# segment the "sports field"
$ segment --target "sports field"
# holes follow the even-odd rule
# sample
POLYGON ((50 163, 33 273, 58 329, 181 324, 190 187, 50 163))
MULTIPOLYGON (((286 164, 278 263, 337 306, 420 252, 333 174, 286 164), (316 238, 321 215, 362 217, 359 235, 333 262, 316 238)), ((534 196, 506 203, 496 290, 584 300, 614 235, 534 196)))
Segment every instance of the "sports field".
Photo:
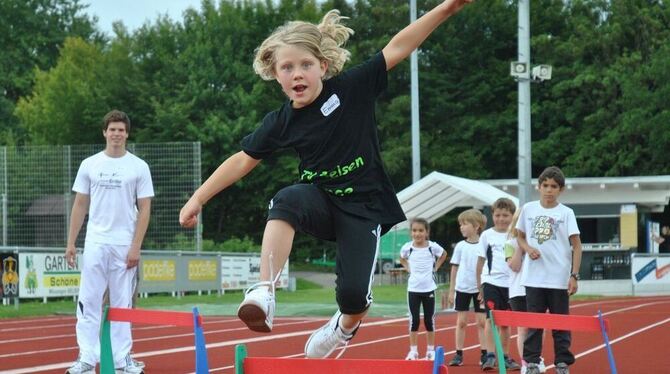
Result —
MULTIPOLYGON (((570 310, 573 315, 595 316, 599 308, 610 323, 611 329, 609 334, 619 373, 666 373, 667 338, 670 334, 670 297, 662 297, 605 299, 573 302, 570 310)), ((3 319, 0 329, 0 373, 62 373, 76 357, 77 349, 73 316, 50 316, 52 317, 3 319)), ((327 317, 276 317, 273 333, 267 334, 252 333, 236 317, 208 315, 204 314, 204 327, 211 373, 234 373, 234 346, 245 343, 251 356, 284 357, 303 357, 303 345, 311 332, 325 323, 327 317)), ((134 358, 146 362, 146 373, 192 373, 194 369, 194 346, 192 329, 183 327, 134 325, 134 358)), ((342 358, 389 359, 403 359, 407 350, 407 321, 406 317, 394 318, 373 317, 366 320, 358 334, 348 346, 342 358)), ((573 373, 610 373, 601 335, 597 334, 574 332, 572 348, 577 358, 573 373)), ((477 363, 479 352, 474 324, 470 323, 467 333, 464 367, 449 368, 450 373, 479 373, 477 363)), ((444 313, 437 316, 437 344, 444 346, 447 358, 453 354, 455 314, 444 313)), ((544 357, 548 364, 553 363, 551 339, 546 339, 544 357)), ((424 341, 420 335, 420 352, 423 353, 424 341)))

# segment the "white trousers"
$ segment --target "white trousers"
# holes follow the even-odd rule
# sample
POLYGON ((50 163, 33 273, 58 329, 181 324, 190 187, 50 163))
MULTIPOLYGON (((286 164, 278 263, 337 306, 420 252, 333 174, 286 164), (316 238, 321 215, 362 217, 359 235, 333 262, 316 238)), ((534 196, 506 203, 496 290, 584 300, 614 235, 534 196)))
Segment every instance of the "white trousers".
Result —
MULTIPOLYGON (((80 360, 93 365, 100 361, 100 331, 103 308, 103 295, 109 287, 109 298, 111 307, 131 308, 132 304, 132 298, 137 267, 127 269, 126 260, 130 245, 112 245, 99 243, 85 242, 77 309, 77 322, 76 326, 77 340, 80 352, 80 360)), ((131 324, 127 322, 111 322, 111 341, 115 367, 126 367, 125 358, 129 353, 132 347, 131 324)))

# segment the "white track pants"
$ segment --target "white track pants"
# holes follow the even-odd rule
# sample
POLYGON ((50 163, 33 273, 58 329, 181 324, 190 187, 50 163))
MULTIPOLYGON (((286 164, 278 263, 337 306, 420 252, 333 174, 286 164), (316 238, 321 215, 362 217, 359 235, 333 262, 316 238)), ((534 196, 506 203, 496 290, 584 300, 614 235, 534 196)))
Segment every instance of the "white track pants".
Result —
MULTIPOLYGON (((138 267, 127 269, 126 260, 130 245, 111 245, 99 243, 86 242, 84 251, 78 302, 77 307, 77 322, 76 326, 77 340, 82 361, 94 365, 100 361, 100 344, 99 344, 104 292, 109 286, 110 307, 131 308, 135 275, 138 267)), ((132 345, 131 324, 126 322, 111 322, 111 340, 115 367, 125 367, 125 357, 130 352, 132 345)))

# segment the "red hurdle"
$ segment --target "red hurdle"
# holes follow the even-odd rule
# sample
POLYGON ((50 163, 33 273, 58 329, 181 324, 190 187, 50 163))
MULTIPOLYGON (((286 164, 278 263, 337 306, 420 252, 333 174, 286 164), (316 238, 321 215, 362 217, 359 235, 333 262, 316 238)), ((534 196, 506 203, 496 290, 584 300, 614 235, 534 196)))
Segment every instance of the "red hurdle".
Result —
POLYGON ((277 373, 304 374, 385 374, 395 373, 412 374, 448 374, 448 368, 443 365, 444 359, 444 351, 442 347, 436 347, 436 361, 419 360, 413 361, 385 359, 316 359, 294 358, 260 357, 247 357, 246 345, 236 345, 235 374, 254 374, 277 373))

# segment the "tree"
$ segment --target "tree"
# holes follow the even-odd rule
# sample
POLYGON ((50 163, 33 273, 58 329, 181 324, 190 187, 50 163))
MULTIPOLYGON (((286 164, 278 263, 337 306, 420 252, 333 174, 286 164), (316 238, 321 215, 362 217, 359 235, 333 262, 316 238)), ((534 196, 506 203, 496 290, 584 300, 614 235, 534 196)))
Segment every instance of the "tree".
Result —
POLYGON ((67 36, 75 36, 92 41, 102 41, 102 35, 96 31, 94 24, 95 20, 82 13, 85 6, 74 0, 0 0, 0 70, 0 138, 4 141, 25 141, 25 134, 18 125, 18 120, 13 114, 18 98, 30 95, 35 77, 35 68, 43 70, 50 68, 55 64, 59 54, 59 50, 67 36))

